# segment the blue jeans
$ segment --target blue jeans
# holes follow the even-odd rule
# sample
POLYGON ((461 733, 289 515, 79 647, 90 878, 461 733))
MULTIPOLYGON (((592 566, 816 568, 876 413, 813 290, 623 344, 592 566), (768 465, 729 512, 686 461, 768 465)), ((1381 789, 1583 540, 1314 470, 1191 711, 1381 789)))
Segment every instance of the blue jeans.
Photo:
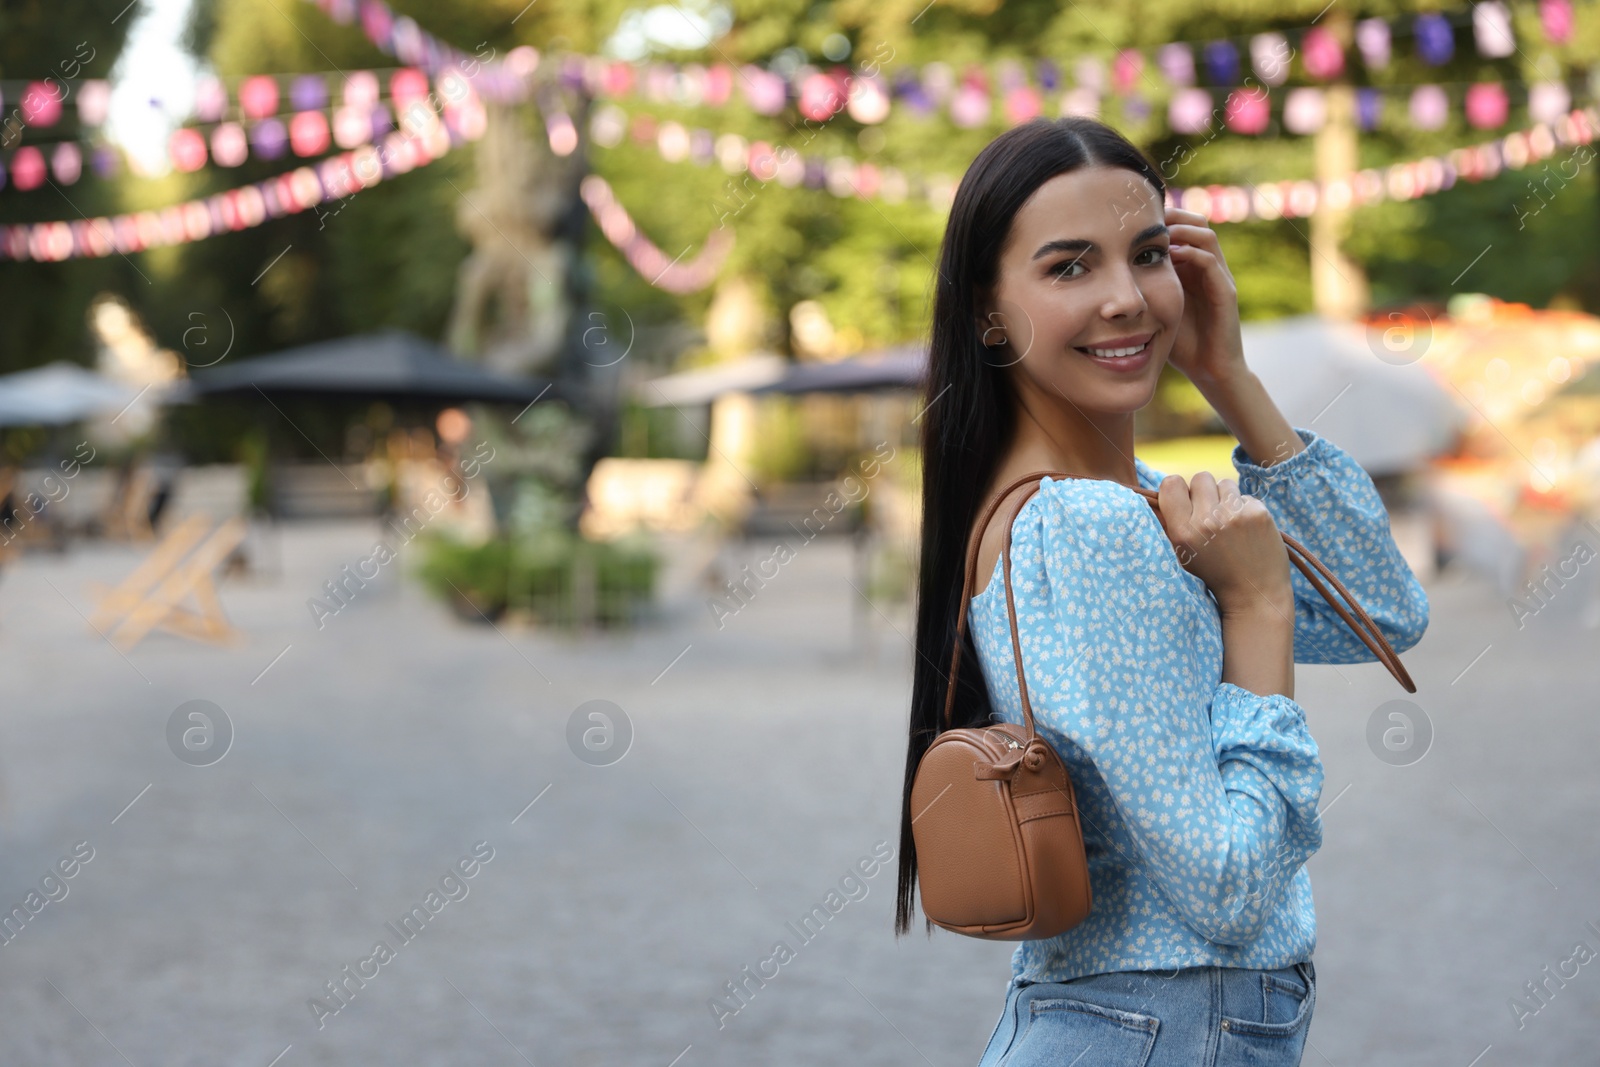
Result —
POLYGON ((1310 960, 1271 970, 1207 966, 1161 971, 1114 972, 1081 977, 1064 983, 1010 982, 1004 1009, 978 1067, 1264 1067, 1297 1067, 1301 1062, 1316 996, 1315 968, 1310 960))

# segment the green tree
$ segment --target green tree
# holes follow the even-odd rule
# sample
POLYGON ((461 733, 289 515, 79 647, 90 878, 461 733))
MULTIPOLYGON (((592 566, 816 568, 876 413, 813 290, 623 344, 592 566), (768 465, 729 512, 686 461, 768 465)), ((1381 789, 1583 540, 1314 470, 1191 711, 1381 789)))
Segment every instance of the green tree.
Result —
MULTIPOLYGON (((71 94, 75 79, 108 77, 121 54, 129 27, 142 14, 142 2, 129 7, 126 0, 61 0, 45 4, 36 0, 0 0, 0 77, 9 82, 52 80, 65 96, 60 120, 51 127, 28 127, 22 120, 18 99, 7 96, 0 111, 4 132, 0 142, 7 155, 25 144, 47 146, 80 135, 75 98, 71 94)), ((0 288, 7 313, 0 316, 0 373, 24 369, 60 358, 88 364, 93 358, 85 320, 89 302, 102 290, 130 291, 144 282, 133 262, 115 257, 44 265, 0 259, 0 288)), ((118 210, 115 187, 90 179, 65 188, 49 183, 25 194, 10 186, 0 191, 0 222, 19 223, 98 215, 118 210)))

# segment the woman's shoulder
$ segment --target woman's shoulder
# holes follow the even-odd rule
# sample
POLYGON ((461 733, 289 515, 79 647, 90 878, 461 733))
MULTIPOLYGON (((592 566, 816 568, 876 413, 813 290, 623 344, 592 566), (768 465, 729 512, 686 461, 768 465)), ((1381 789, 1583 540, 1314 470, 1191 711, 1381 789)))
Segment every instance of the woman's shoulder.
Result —
MULTIPOLYGON (((1123 483, 1109 479, 1064 477, 1045 479, 1031 504, 1038 503, 1037 527, 1046 541, 1063 540, 1091 545, 1105 542, 1106 538, 1123 538, 1143 533, 1160 534, 1160 523, 1148 497, 1123 483), (1156 521, 1150 524, 1145 521, 1146 514, 1156 521)), ((1139 470, 1140 488, 1153 492, 1159 485, 1160 477, 1147 469, 1139 470)))
MULTIPOLYGON (((1025 489, 1015 489, 1008 496, 1009 503, 1004 503, 996 511, 986 535, 999 525, 998 517, 1009 512, 1015 521, 1029 508, 1037 505, 1042 499, 1060 501, 1084 497, 1124 501, 1142 501, 1144 496, 1125 484, 1110 479, 1046 473, 1038 479, 1038 491, 1030 494, 1020 508, 1014 502, 1024 495, 1025 489)), ((1139 487, 1154 491, 1165 476, 1136 456, 1134 461, 1139 487)), ((985 501, 992 501, 994 493, 1022 475, 1012 475, 1007 477, 997 477, 986 492, 985 501)))
MULTIPOLYGON (((1038 502, 1042 510, 1039 517, 1051 528, 1074 525, 1075 521, 1087 517, 1097 517, 1102 520, 1151 510, 1146 496, 1128 485, 1111 479, 1063 476, 1048 476, 1041 480, 1039 491, 1029 503, 1038 502)), ((1157 490, 1164 475, 1135 456, 1136 475, 1140 489, 1152 491, 1157 490)))
MULTIPOLYGON (((996 586, 982 583, 1000 572, 1000 552, 1004 543, 1005 517, 1009 515, 1014 539, 1029 530, 1037 530, 1046 543, 1062 539, 1081 541, 1088 534, 1099 535, 1112 528, 1138 529, 1138 512, 1151 510, 1146 497, 1114 479, 1043 475, 1036 490, 1019 507, 1014 501, 1024 490, 1014 490, 1011 502, 1000 505, 982 535, 974 586, 983 595, 996 586)), ((1141 487, 1152 490, 1158 487, 1163 475, 1135 457, 1135 467, 1141 487)), ((997 478, 996 486, 1010 484, 997 478)), ((1159 522, 1152 532, 1159 535, 1159 522)))

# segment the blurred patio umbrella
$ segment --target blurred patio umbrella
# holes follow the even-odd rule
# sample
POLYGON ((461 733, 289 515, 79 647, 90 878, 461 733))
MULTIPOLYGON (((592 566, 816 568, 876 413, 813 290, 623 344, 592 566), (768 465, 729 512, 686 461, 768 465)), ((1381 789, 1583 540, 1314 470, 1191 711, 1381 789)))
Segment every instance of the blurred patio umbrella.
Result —
POLYGON ((919 389, 926 373, 927 357, 926 346, 919 341, 879 352, 842 360, 826 362, 808 362, 791 364, 782 378, 750 390, 755 394, 772 393, 796 394, 818 392, 861 392, 891 389, 919 389))
POLYGON ((723 393, 751 391, 781 378, 790 362, 777 353, 761 352, 736 361, 674 373, 646 381, 637 389, 637 398, 642 405, 654 407, 672 405, 706 405, 723 393))
POLYGON ((706 404, 725 392, 736 391, 754 394, 797 394, 819 392, 867 392, 883 390, 920 388, 926 368, 926 347, 916 342, 877 352, 829 362, 795 362, 773 353, 760 353, 740 361, 670 375, 644 383, 640 393, 640 402, 650 407, 671 404, 706 404))
POLYGON ((373 399, 399 401, 476 401, 528 403, 544 395, 555 397, 559 392, 549 381, 505 375, 454 357, 440 346, 403 330, 392 330, 307 345, 214 368, 196 369, 183 393, 188 398, 234 394, 290 394, 301 397, 373 399))
POLYGON ((1367 327, 1311 314, 1270 321, 1242 323, 1242 338, 1246 362, 1293 425, 1310 428, 1340 446, 1373 475, 1401 472, 1450 447, 1465 416, 1447 388, 1419 363, 1394 365, 1379 359, 1369 345, 1367 327))
POLYGON ((65 360, 0 377, 0 425, 40 425, 72 423, 101 413, 123 409, 134 400, 140 391, 65 360))

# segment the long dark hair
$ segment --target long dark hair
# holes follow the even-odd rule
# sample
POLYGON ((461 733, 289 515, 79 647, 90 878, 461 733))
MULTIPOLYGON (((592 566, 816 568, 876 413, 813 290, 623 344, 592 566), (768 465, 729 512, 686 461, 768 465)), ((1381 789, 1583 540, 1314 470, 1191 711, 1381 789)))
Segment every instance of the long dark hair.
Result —
MULTIPOLYGON (((957 626, 969 533, 1015 427, 1014 399, 1001 363, 987 359, 977 322, 977 294, 990 292, 998 280, 999 256, 1017 212, 1040 185, 1059 174, 1094 165, 1121 167, 1142 175, 1164 199, 1165 185, 1150 159, 1112 127, 1090 117, 1072 116, 1055 119, 1038 118, 1008 130, 986 146, 968 167, 954 197, 940 252, 920 438, 922 461, 922 512, 913 689, 904 783, 895 936, 909 932, 917 870, 910 793, 920 760, 940 731, 957 626)), ((964 635, 952 728, 988 723, 992 710, 969 628, 964 635)))

